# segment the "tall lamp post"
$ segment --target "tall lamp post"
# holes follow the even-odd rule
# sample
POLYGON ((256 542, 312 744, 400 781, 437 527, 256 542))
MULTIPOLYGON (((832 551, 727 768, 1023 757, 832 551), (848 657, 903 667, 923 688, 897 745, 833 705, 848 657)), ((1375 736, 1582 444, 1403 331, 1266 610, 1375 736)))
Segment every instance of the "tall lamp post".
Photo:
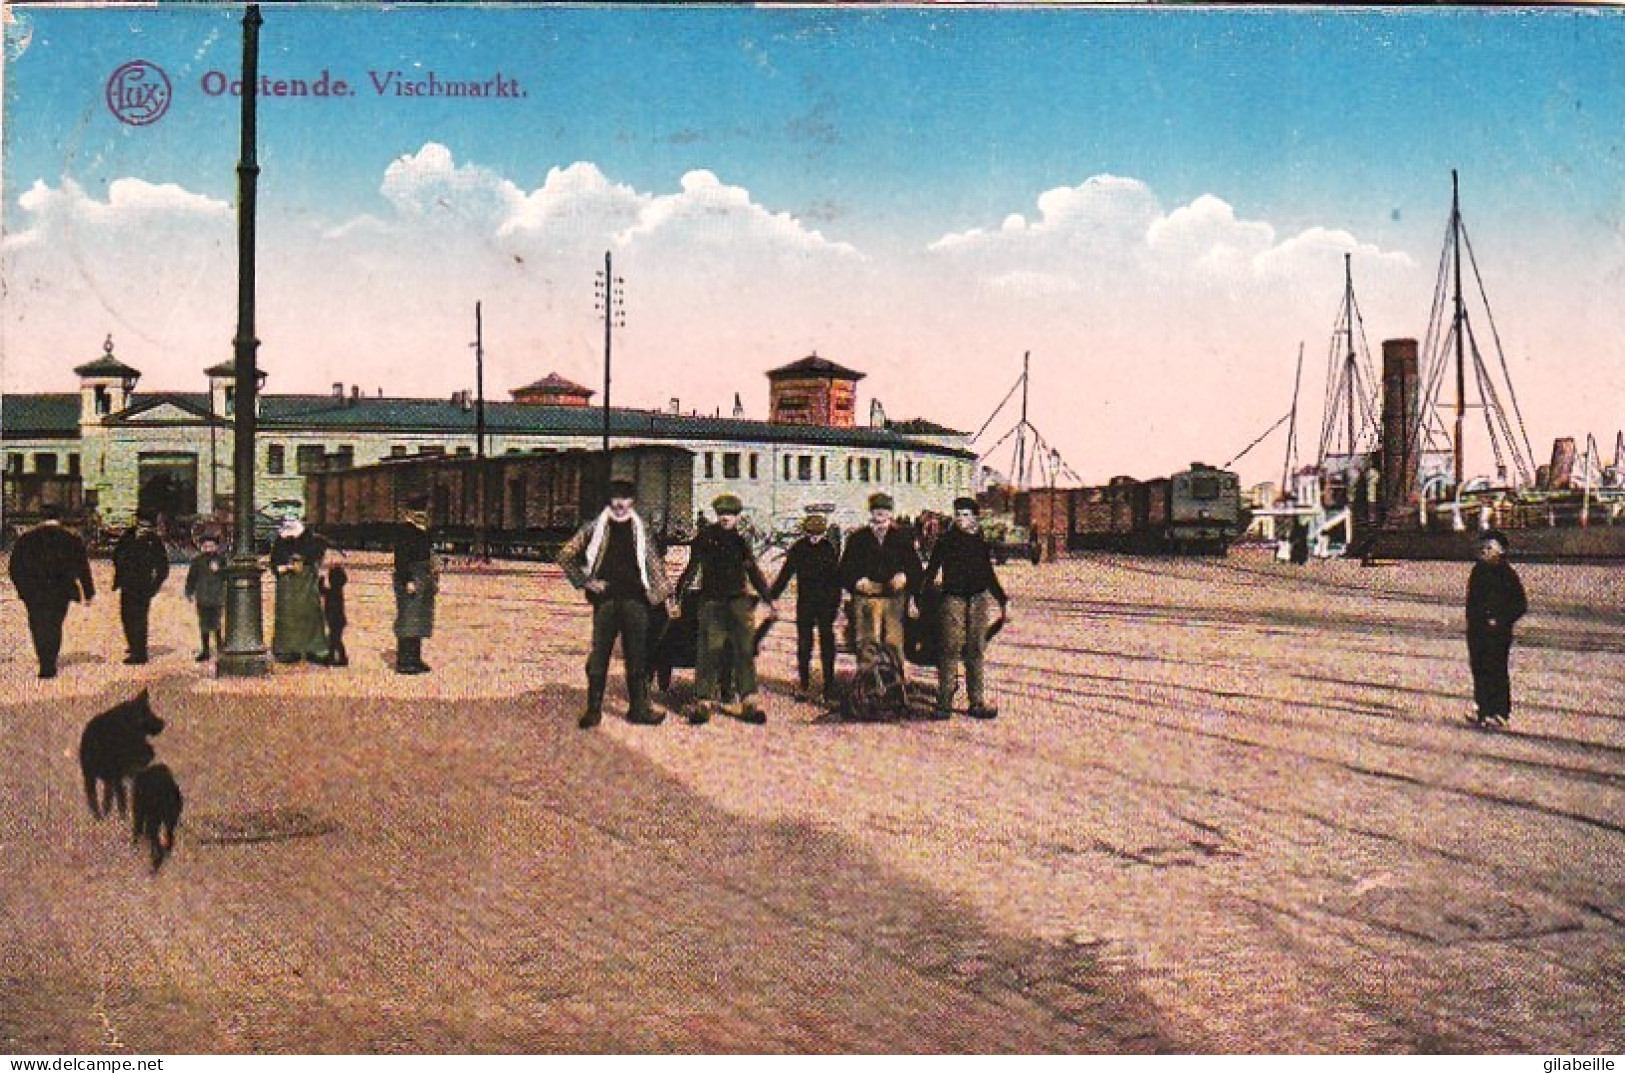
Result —
POLYGON ((264 643, 260 569, 255 548, 255 442, 257 418, 257 386, 255 322, 255 197, 258 172, 256 148, 256 92, 258 77, 258 34, 263 20, 257 4, 248 4, 243 21, 243 48, 241 148, 238 170, 238 325, 234 345, 234 484, 235 536, 232 556, 225 572, 227 586, 225 643, 217 663, 217 675, 224 677, 260 676, 269 673, 270 662, 264 643))

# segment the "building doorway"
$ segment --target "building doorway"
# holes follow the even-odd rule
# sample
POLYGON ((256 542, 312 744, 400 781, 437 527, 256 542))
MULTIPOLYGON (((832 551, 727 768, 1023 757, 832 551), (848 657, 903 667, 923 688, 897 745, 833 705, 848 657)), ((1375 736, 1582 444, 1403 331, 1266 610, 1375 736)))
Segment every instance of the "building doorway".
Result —
POLYGON ((138 513, 168 521, 191 518, 198 513, 198 457, 195 453, 141 452, 138 461, 138 475, 139 487, 137 507, 138 513))

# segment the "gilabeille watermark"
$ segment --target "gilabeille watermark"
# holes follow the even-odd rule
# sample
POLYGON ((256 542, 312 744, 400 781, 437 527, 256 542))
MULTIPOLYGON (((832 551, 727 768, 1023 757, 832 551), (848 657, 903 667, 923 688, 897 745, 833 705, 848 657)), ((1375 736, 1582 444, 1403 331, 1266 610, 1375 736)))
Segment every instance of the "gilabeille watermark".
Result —
MULTIPOLYGON (((368 96, 380 98, 444 98, 477 100, 526 98, 529 94, 517 77, 497 71, 486 77, 446 77, 433 70, 409 74, 399 70, 368 70, 364 81, 357 82, 335 74, 327 67, 317 74, 297 77, 260 76, 255 87, 260 97, 283 98, 307 98, 315 100, 368 96)), ((241 97, 243 83, 225 72, 212 70, 202 74, 199 85, 207 97, 241 97)))
POLYGON ((1609 1073, 1616 1068, 1613 1058, 1598 1056, 1578 1058, 1570 1057, 1550 1058, 1543 1061, 1543 1073, 1609 1073))
POLYGON ((143 126, 156 122, 168 111, 172 98, 172 86, 163 69, 146 60, 136 59, 123 64, 112 73, 106 85, 106 101, 114 116, 124 123, 135 126, 143 126))

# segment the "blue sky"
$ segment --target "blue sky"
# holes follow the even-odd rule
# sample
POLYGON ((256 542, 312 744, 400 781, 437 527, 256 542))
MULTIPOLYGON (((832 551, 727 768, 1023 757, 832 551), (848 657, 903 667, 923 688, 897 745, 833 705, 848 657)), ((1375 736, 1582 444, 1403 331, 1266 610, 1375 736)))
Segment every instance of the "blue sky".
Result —
MULTIPOLYGON (((611 247, 629 269, 628 402, 766 403, 760 371, 814 349, 872 372, 865 384, 892 412, 978 427, 1030 348, 1050 382, 1038 424, 1088 478, 1222 459, 1279 415, 1298 343, 1319 354, 1341 298, 1342 251, 1353 251, 1371 338, 1422 334, 1454 167, 1500 325, 1520 362, 1518 389, 1537 398, 1537 454, 1555 434, 1612 434, 1624 419, 1619 294, 1625 190, 1625 17, 1612 11, 821 8, 265 8, 261 68, 268 77, 345 78, 356 97, 261 101, 262 336, 275 390, 319 390, 352 374, 435 395, 467 385, 420 341, 444 335, 443 356, 461 346, 460 309, 480 297, 505 346, 494 360, 514 386, 554 369, 587 381, 594 364, 590 274, 611 247), (518 78, 524 100, 421 100, 377 95, 368 73, 434 71, 440 79, 518 78), (1233 391, 1233 413, 1211 413, 1215 390, 1233 391), (1580 410, 1566 394, 1578 377, 1592 385, 1580 410)), ((144 10, 11 8, 5 77, 4 225, 8 268, 42 282, 7 295, 3 387, 48 391, 111 330, 154 388, 185 380, 231 336, 229 249, 237 151, 236 100, 202 92, 206 72, 239 70, 241 9, 189 4, 144 10), (160 65, 175 86, 170 113, 145 128, 117 123, 102 95, 110 71, 135 57, 160 65), (111 263, 161 293, 144 295, 85 266, 111 263)))

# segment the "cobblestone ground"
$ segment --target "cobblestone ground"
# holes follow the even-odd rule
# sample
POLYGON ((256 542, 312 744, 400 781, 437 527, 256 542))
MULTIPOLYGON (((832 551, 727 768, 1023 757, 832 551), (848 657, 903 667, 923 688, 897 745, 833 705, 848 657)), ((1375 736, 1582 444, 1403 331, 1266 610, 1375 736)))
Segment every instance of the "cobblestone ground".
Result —
POLYGON ((1225 561, 1101 557, 1006 570, 1017 616, 992 647, 997 720, 844 725, 791 698, 793 630, 777 627, 762 658, 770 724, 630 726, 617 677, 603 727, 577 731, 587 626, 581 605, 552 567, 452 568, 426 678, 392 674, 388 575, 377 560, 352 559, 350 668, 281 667, 267 680, 217 680, 191 659, 196 633, 176 577, 154 605, 154 662, 126 668, 111 594, 70 614, 62 677, 38 681, 20 604, 0 584, 0 1050, 16 1052, 499 1051, 1620 1051, 1625 1031, 1625 678, 1620 672, 1625 581, 1615 569, 1522 566, 1533 603, 1514 654, 1515 727, 1504 735, 1471 730, 1460 609, 1466 566, 1285 565, 1237 552, 1225 561), (155 743, 188 795, 177 852, 155 876, 118 822, 92 820, 81 796, 74 750, 84 721, 146 685, 170 727, 155 743))

